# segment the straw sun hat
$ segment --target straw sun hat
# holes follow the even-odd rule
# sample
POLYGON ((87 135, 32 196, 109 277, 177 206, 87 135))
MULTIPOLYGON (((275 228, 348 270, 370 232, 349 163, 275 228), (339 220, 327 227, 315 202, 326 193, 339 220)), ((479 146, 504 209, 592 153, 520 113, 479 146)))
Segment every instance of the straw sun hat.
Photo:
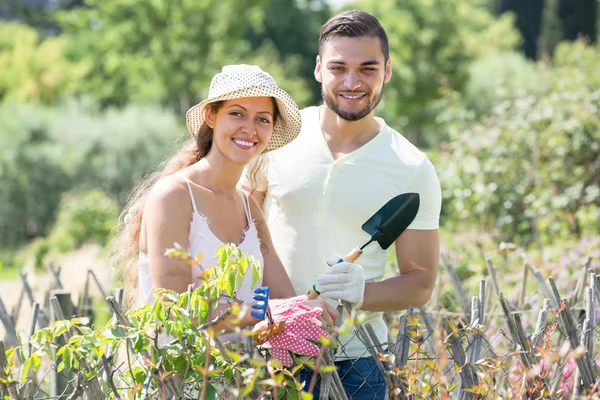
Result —
POLYGON ((214 76, 209 87, 208 98, 188 110, 186 117, 188 130, 192 136, 196 136, 205 121, 205 108, 208 104, 218 101, 223 101, 247 97, 273 97, 276 101, 279 114, 275 122, 272 136, 264 152, 277 149, 289 143, 298 135, 301 125, 301 117, 297 106, 288 93, 278 87, 276 82, 272 77, 257 66, 249 65, 230 65, 222 68, 221 72, 214 76))

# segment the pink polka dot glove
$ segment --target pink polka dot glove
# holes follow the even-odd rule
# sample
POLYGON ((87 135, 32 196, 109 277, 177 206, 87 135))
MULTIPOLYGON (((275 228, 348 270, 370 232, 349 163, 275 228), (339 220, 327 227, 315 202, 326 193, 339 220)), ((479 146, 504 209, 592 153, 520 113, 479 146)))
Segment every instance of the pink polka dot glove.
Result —
POLYGON ((323 312, 320 307, 311 308, 306 306, 307 298, 306 294, 285 300, 277 304, 273 305, 271 309, 273 320, 275 324, 285 321, 285 330, 270 337, 260 346, 269 350, 273 358, 279 360, 285 366, 290 368, 293 364, 293 360, 289 353, 290 352, 300 355, 315 356, 319 356, 319 347, 310 341, 318 341, 321 336, 329 336, 328 332, 321 328, 321 322, 316 318, 323 312))

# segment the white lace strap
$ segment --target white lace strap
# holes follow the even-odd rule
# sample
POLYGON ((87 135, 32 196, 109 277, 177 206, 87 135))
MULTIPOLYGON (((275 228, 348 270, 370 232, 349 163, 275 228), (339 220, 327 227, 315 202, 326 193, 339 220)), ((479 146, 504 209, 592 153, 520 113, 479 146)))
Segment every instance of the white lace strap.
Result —
POLYGON ((190 183, 188 179, 184 178, 183 178, 187 185, 190 197, 194 212, 197 213, 198 213, 198 211, 195 200, 190 183))

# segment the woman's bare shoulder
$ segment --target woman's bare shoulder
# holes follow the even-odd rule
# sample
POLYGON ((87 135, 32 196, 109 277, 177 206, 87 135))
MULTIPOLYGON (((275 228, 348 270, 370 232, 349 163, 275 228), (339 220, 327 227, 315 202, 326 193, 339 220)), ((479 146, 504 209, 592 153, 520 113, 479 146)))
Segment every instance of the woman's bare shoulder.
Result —
POLYGON ((185 209, 187 204, 191 207, 188 188, 184 179, 176 174, 158 179, 149 192, 146 205, 150 207, 167 208, 176 210, 177 208, 181 208, 185 209))

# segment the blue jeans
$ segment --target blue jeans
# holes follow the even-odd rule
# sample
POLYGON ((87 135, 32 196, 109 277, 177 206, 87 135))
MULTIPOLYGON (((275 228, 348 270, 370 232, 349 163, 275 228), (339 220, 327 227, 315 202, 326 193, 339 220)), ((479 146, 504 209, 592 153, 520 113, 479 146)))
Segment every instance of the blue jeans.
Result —
MULTIPOLYGON (((372 356, 358 359, 335 362, 339 375, 345 391, 349 399, 362 400, 383 400, 386 392, 386 383, 372 356)), ((304 385, 302 390, 308 391, 314 371, 309 368, 305 368, 300 371, 299 380, 304 385)), ((316 384, 313 393, 313 399, 318 400, 320 392, 320 385, 321 377, 317 374, 316 384)))

